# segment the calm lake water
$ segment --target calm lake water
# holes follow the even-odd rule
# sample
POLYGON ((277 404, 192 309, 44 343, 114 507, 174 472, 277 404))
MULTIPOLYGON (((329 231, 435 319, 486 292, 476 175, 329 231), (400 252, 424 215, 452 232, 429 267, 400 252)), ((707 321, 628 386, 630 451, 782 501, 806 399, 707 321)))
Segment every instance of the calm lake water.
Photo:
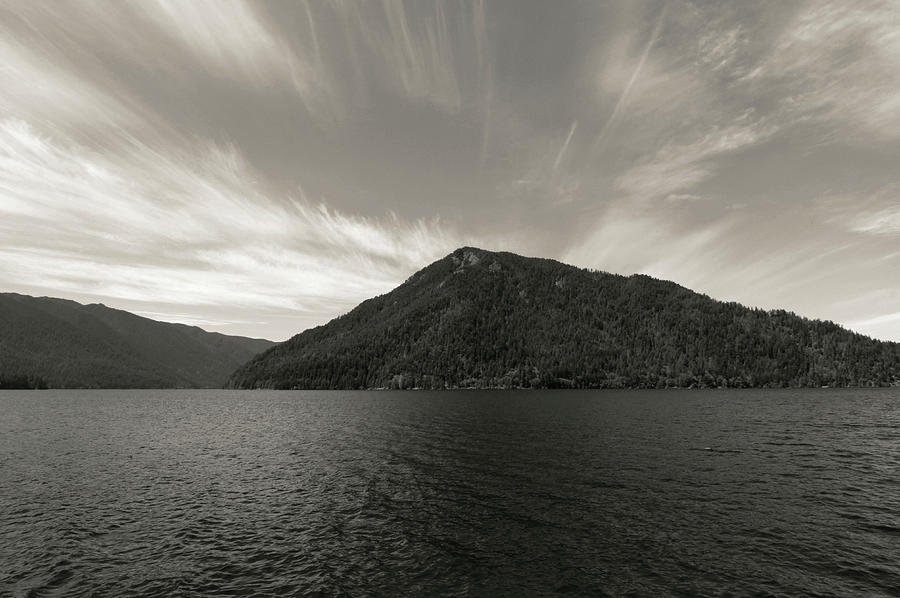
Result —
POLYGON ((717 391, 479 392, 6 391, 0 394, 0 596, 370 596, 374 595, 803 596, 900 596, 900 389, 877 390, 717 391))

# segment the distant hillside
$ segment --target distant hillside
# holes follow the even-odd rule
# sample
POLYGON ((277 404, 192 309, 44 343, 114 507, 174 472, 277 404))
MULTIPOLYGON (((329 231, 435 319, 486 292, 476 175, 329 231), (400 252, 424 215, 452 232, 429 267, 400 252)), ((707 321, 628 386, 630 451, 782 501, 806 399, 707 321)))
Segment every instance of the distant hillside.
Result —
POLYGON ((196 327, 155 321, 98 304, 84 305, 69 300, 2 293, 0 297, 0 388, 47 386, 57 388, 131 388, 222 387, 236 367, 274 344, 270 341, 210 333, 196 327))
POLYGON ((627 277, 577 268, 551 260, 462 248, 421 270, 391 292, 363 302, 357 308, 323 326, 307 330, 257 356, 233 374, 230 385, 242 388, 504 387, 726 387, 889 385, 900 379, 900 345, 876 341, 827 322, 809 320, 783 311, 765 311, 714 300, 673 283, 639 275, 627 277))

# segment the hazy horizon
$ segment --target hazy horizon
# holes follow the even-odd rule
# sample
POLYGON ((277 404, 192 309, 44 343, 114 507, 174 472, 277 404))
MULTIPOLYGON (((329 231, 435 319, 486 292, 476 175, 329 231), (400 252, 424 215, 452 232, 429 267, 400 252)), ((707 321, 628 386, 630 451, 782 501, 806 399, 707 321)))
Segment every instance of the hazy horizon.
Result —
POLYGON ((900 341, 900 7, 892 2, 711 3, 673 0, 617 3, 479 2, 118 2, 0 3, 0 290, 108 305, 159 320, 194 324, 211 331, 280 340, 327 321, 402 283, 410 274, 463 245, 508 251, 621 274, 645 273, 718 299, 824 319, 878 339, 900 341))

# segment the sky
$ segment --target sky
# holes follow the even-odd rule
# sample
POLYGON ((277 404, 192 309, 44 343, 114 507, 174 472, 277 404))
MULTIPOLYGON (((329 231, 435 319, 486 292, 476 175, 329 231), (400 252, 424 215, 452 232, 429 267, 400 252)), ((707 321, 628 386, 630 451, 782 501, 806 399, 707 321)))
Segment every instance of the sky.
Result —
POLYGON ((97 302, 161 320, 199 325, 207 330, 281 340, 344 313, 366 298, 388 291, 429 263, 464 245, 544 257, 609 272, 650 274, 723 300, 834 321, 875 338, 900 341, 900 2, 888 1, 579 1, 512 0, 413 2, 167 0, 0 2, 0 290, 97 302))

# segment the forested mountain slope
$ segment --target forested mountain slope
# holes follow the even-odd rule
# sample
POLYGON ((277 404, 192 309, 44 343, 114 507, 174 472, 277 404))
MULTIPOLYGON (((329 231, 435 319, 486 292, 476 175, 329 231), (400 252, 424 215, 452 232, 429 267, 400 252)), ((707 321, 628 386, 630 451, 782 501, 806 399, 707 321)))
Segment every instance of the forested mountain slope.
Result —
POLYGON ((873 340, 828 322, 809 320, 784 311, 766 311, 718 301, 672 283, 640 275, 627 277, 573 267, 554 261, 463 247, 415 274, 393 291, 367 301, 326 325, 307 330, 255 357, 235 372, 229 385, 242 388, 505 387, 606 387, 725 386, 734 387, 852 385, 895 385, 900 377, 900 345, 873 340))
POLYGON ((0 387, 43 386, 70 388, 155 388, 178 387, 222 387, 234 369, 261 351, 273 345, 271 341, 210 333, 196 327, 155 321, 98 304, 84 305, 69 300, 4 293, 0 297, 0 387))

